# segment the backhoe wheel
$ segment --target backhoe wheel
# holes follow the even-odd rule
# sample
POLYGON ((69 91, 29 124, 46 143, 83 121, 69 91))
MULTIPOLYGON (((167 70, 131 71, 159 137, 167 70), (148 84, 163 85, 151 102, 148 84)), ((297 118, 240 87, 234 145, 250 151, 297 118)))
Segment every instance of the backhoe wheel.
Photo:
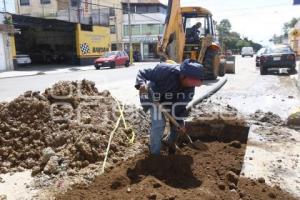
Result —
POLYGON ((210 49, 207 49, 206 53, 205 54, 203 64, 206 69, 207 73, 204 75, 206 76, 205 79, 209 80, 213 80, 217 78, 220 72, 219 73, 220 63, 220 59, 218 51, 210 49))
POLYGON ((220 63, 219 68, 219 76, 222 77, 225 75, 225 64, 224 63, 220 63))

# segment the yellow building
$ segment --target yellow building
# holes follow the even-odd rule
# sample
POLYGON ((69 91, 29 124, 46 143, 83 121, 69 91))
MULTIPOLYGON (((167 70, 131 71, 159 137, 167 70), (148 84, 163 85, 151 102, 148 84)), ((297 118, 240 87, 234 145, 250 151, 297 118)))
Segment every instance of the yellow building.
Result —
POLYGON ((292 48, 297 54, 299 57, 300 55, 300 21, 298 21, 298 22, 295 26, 289 33, 289 42, 292 48))
POLYGON ((123 29, 123 17, 122 4, 122 0, 92 0, 93 5, 92 9, 97 9, 97 7, 105 8, 106 6, 109 10, 109 21, 111 38, 112 46, 112 50, 123 50, 124 47, 122 43, 123 29))
POLYGON ((32 16, 37 17, 52 18, 72 22, 78 23, 79 21, 78 16, 80 16, 80 23, 88 23, 92 22, 92 24, 97 25, 109 25, 112 45, 113 50, 123 50, 122 41, 122 23, 123 17, 121 0, 81 0, 80 4, 77 3, 77 0, 15 0, 17 14, 32 16), (78 11, 78 10, 80 10, 80 15, 78 11))
MULTIPOLYGON (((112 5, 112 1, 79 0, 15 0, 17 14, 23 17, 14 17, 23 25, 17 28, 21 29, 19 36, 15 34, 16 40, 16 46, 17 50, 24 52, 32 57, 33 62, 45 64, 55 62, 59 63, 59 60, 65 60, 77 64, 88 65, 93 63, 94 59, 99 57, 106 51, 111 50, 111 39, 117 40, 116 34, 110 34, 111 30, 110 26, 110 7, 118 5, 112 5), (52 59, 51 52, 58 54, 52 59), (46 52, 44 55, 40 55, 39 51, 46 52), (39 59, 44 56, 43 60, 39 59), (27 15, 26 19, 23 15, 27 15), (48 37, 42 37, 46 35, 48 37)), ((113 21, 114 17, 111 17, 111 21, 113 21)), ((116 15, 116 13, 111 13, 112 14, 116 15)))

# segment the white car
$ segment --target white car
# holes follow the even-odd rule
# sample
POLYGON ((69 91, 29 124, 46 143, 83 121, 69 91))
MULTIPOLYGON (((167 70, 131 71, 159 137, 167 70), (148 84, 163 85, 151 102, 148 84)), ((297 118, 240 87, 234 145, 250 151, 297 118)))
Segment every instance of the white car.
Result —
POLYGON ((241 53, 242 57, 249 56, 253 57, 254 53, 253 47, 243 47, 241 51, 241 53))
POLYGON ((16 57, 16 61, 19 66, 22 65, 26 65, 31 64, 32 61, 31 60, 30 56, 26 54, 17 54, 16 57))

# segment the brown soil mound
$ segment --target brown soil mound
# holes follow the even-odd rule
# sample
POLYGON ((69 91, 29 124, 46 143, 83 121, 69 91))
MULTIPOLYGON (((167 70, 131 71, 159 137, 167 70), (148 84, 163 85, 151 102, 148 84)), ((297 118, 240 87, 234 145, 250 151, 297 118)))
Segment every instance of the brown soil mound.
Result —
MULTIPOLYGON (((33 175, 43 171, 48 174, 57 174, 62 170, 67 171, 72 168, 77 170, 85 167, 92 163, 99 161, 103 161, 110 133, 114 128, 120 113, 116 102, 107 90, 99 93, 93 82, 84 80, 79 82, 60 82, 56 84, 51 88, 47 89, 44 94, 28 91, 11 102, 0 104, 0 173, 4 173, 14 171, 22 171, 24 168, 29 169, 33 169, 33 175)), ((113 140, 109 154, 109 162, 116 162, 124 157, 127 146, 129 146, 128 140, 131 136, 133 130, 138 136, 143 133, 147 133, 149 126, 147 116, 141 111, 132 106, 126 106, 124 114, 129 127, 126 130, 121 122, 113 140)))
POLYGON ((56 197, 62 200, 69 199, 152 199, 163 199, 167 200, 174 199, 204 200, 253 199, 296 199, 283 192, 277 187, 272 188, 265 185, 263 177, 257 181, 239 177, 241 170, 246 145, 235 141, 230 143, 216 142, 207 143, 209 151, 197 151, 184 146, 183 153, 179 155, 161 156, 149 156, 141 155, 132 160, 125 162, 120 166, 105 174, 96 178, 94 183, 90 186, 80 185, 69 191, 56 197))
POLYGON ((250 115, 250 119, 251 118, 256 121, 260 122, 267 123, 274 125, 284 125, 285 123, 280 117, 280 116, 275 114, 271 112, 268 112, 266 113, 260 110, 257 110, 254 114, 250 115))

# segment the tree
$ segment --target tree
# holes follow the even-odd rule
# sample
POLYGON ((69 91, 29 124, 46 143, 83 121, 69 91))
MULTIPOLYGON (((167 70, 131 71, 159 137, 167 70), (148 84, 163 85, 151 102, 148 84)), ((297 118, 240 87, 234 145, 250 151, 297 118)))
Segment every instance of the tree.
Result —
POLYGON ((292 18, 289 22, 284 23, 283 28, 284 36, 287 37, 289 32, 291 28, 293 28, 300 19, 300 18, 294 18, 296 17, 292 18))
POLYGON ((231 27, 231 25, 230 21, 227 19, 223 19, 217 27, 218 30, 220 35, 228 35, 230 33, 232 25, 231 27))
POLYGON ((236 32, 232 31, 231 30, 231 26, 232 28, 230 21, 227 19, 223 19, 217 26, 217 30, 219 34, 219 41, 223 50, 229 49, 237 51, 239 51, 243 48, 241 47, 249 46, 253 47, 256 52, 258 50, 263 46, 250 40, 246 37, 242 39, 240 34, 236 32))
POLYGON ((231 26, 232 28, 230 21, 228 19, 225 19, 221 20, 221 21, 219 25, 217 25, 217 30, 219 34, 219 39, 221 46, 225 49, 226 44, 225 44, 226 42, 225 41, 228 37, 230 33, 231 29, 231 26))

